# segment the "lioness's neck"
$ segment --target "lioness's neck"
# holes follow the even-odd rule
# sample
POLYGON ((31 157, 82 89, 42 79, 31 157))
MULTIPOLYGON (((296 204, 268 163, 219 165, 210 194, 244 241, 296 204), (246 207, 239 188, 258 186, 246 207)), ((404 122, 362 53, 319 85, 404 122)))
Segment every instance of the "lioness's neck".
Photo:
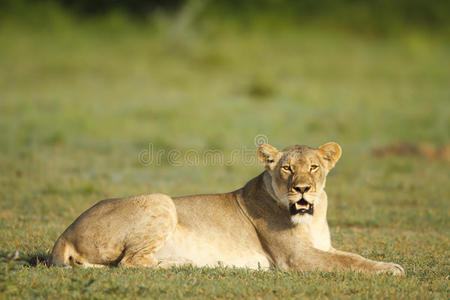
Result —
POLYGON ((288 210, 282 207, 279 201, 277 201, 275 193, 271 184, 270 174, 265 171, 248 182, 239 192, 239 197, 243 208, 254 223, 256 219, 264 220, 265 223, 274 221, 274 222, 278 223, 284 227, 292 227, 288 210))

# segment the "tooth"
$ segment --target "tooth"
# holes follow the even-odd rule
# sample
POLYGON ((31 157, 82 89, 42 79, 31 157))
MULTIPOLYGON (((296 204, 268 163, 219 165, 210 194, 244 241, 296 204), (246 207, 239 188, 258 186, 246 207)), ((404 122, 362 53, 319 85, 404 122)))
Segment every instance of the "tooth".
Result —
POLYGON ((300 205, 297 203, 295 203, 295 207, 298 211, 300 209, 300 205))

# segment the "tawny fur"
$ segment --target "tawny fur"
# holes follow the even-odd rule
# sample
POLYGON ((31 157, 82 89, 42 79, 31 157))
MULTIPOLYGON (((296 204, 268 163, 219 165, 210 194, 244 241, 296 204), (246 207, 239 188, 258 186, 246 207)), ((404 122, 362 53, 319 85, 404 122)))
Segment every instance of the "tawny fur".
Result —
POLYGON ((53 265, 91 267, 114 266, 143 266, 164 268, 176 265, 210 266, 221 265, 254 268, 279 268, 285 270, 318 270, 327 271, 344 270, 401 275, 405 273, 402 267, 396 264, 369 260, 356 254, 335 250, 331 245, 329 229, 326 219, 327 207, 327 196, 324 190, 326 176, 340 158, 341 148, 335 143, 328 143, 316 149, 295 145, 280 151, 267 144, 258 147, 258 158, 264 163, 266 170, 250 181, 242 188, 233 192, 223 194, 187 196, 174 198, 161 194, 154 194, 101 201, 78 217, 57 240, 53 249, 52 260, 53 265), (302 198, 314 206, 314 213, 291 215, 289 208, 302 198), (308 190, 300 193, 298 187, 309 186, 308 190))

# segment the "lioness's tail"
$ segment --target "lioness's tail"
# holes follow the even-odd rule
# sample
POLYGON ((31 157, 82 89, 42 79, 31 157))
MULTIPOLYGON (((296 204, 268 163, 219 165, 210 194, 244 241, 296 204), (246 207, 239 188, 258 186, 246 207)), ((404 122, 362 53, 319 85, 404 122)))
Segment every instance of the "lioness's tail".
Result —
POLYGON ((56 242, 53 248, 52 253, 51 263, 52 265, 57 266, 68 267, 73 266, 75 252, 72 246, 61 236, 56 242))

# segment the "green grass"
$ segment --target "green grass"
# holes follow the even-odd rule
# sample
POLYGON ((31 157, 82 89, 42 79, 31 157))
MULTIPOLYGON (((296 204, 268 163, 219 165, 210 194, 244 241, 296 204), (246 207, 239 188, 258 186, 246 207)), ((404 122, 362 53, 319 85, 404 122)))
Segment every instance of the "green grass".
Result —
POLYGON ((38 26, 31 20, 22 24, 7 19, 0 22, 0 290, 2 298, 110 297, 133 298, 140 296, 170 298, 195 297, 240 298, 393 298, 449 298, 449 162, 413 156, 374 158, 370 153, 374 147, 399 141, 426 142, 440 145, 449 144, 450 112, 450 45, 448 39, 416 32, 379 39, 311 28, 290 28, 269 31, 256 28, 244 30, 210 24, 197 29, 176 20, 160 19, 155 27, 146 24, 132 25, 118 15, 99 21, 76 22, 58 15, 49 15, 48 26, 38 26), (235 149, 254 151, 254 136, 265 134, 270 143, 280 148, 296 143, 317 146, 329 141, 341 143, 344 155, 328 178, 329 220, 334 247, 356 252, 373 259, 396 262, 404 266, 409 274, 403 278, 346 273, 259 271, 223 268, 208 269, 180 268, 169 270, 133 269, 109 269, 93 270, 49 268, 39 261, 47 258, 57 237, 83 211, 104 198, 156 192, 178 195, 197 193, 226 192, 240 187, 263 170, 257 163, 246 165, 240 158, 225 166, 215 164, 191 166, 179 159, 174 167, 164 156, 161 164, 142 164, 137 157, 152 144, 155 150, 204 151, 214 149, 222 151, 227 159, 235 149), (20 252, 19 260, 10 259, 16 250, 20 252))

